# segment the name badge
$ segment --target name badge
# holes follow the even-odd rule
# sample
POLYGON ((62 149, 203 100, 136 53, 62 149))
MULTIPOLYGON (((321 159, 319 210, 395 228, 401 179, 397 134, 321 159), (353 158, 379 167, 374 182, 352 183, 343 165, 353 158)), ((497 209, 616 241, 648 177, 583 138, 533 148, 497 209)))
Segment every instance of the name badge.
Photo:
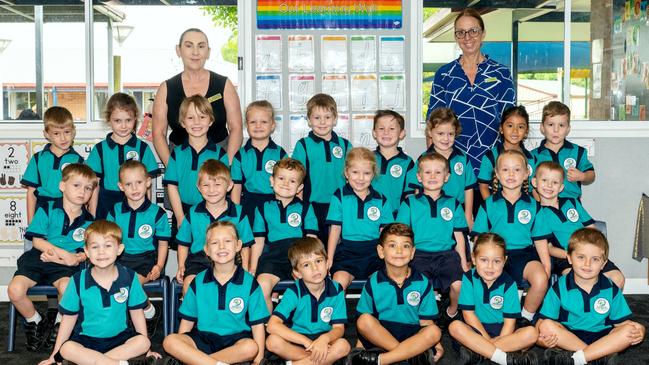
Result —
POLYGON ((218 93, 208 98, 208 102, 213 103, 215 101, 222 99, 222 97, 221 93, 218 93))
POLYGON ((497 82, 499 80, 495 77, 490 77, 486 79, 485 78, 485 82, 489 83, 493 82, 497 82))

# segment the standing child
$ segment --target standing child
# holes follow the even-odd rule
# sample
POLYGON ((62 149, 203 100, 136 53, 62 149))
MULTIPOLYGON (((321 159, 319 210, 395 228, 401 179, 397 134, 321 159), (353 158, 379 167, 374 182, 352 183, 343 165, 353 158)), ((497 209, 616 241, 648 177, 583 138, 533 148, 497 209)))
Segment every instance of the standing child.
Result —
POLYGON ((452 337, 462 345, 460 349, 460 364, 473 364, 481 362, 486 358, 499 365, 518 364, 537 364, 536 354, 530 352, 516 353, 534 346, 539 334, 533 326, 516 329, 515 319, 520 317, 521 308, 516 283, 503 269, 507 258, 504 238, 492 233, 485 233, 477 237, 471 258, 476 268, 464 273, 462 280, 462 291, 458 302, 463 314, 463 321, 456 320, 450 324, 449 331, 452 337))
POLYGON ((480 207, 473 230, 472 235, 490 232, 498 234, 505 239, 508 259, 504 268, 505 272, 515 280, 519 287, 523 287, 526 280, 529 286, 521 314, 526 321, 521 321, 521 325, 533 321, 534 315, 541 304, 546 291, 551 265, 546 238, 548 234, 538 222, 538 213, 541 207, 539 203, 528 195, 528 176, 527 159, 520 151, 508 150, 500 154, 497 161, 495 171, 496 177, 493 191, 498 191, 486 199, 480 207))
POLYGON ((277 145, 270 137, 275 128, 275 115, 272 105, 265 100, 251 102, 245 110, 246 127, 250 137, 246 143, 236 154, 232 162, 231 173, 234 184, 231 195, 232 201, 242 206, 244 214, 248 216, 250 223, 254 226, 255 210, 262 207, 265 202, 274 199, 273 190, 269 182, 275 163, 288 155, 282 147, 277 145))
POLYGON ((377 171, 376 159, 373 153, 366 148, 359 147, 351 149, 345 161, 344 175, 348 183, 336 190, 331 198, 326 224, 330 225, 330 232, 328 242, 328 257, 327 266, 332 274, 333 279, 341 284, 345 290, 354 279, 365 279, 381 266, 375 248, 381 230, 385 225, 394 221, 393 210, 387 198, 372 187, 371 183, 377 171))
MULTIPOLYGON (((204 251, 211 262, 211 267, 197 274, 189 287, 179 310, 181 320, 177 334, 171 334, 164 339, 163 346, 165 351, 185 364, 191 365, 214 364, 233 364, 245 362, 261 363, 265 348, 265 331, 264 324, 268 319, 269 315, 264 303, 262 291, 254 278, 235 262, 237 254, 242 247, 235 224, 227 221, 215 221, 208 226, 205 236, 204 251)), ((174 358, 166 364, 179 364, 174 358)))
POLYGON ((545 297, 540 313, 540 319, 537 325, 539 332, 539 345, 549 348, 545 353, 546 363, 564 365, 606 364, 609 357, 643 341, 645 333, 645 327, 639 323, 630 320, 632 314, 621 290, 601 273, 608 257, 609 246, 604 234, 593 228, 581 228, 573 233, 570 239, 568 250, 568 260, 572 266, 571 272, 559 278, 545 297))
POLYGON ((117 256, 123 251, 122 232, 117 224, 104 220, 99 220, 91 224, 85 233, 84 251, 92 266, 76 273, 67 288, 60 304, 60 309, 63 314, 61 325, 52 354, 49 359, 43 361, 38 365, 47 365, 61 362, 65 359, 80 365, 108 364, 129 365, 139 364, 144 365, 153 363, 158 354, 149 353, 146 359, 130 360, 148 352, 151 344, 148 338, 143 310, 147 301, 146 295, 134 271, 116 263, 117 256), (136 330, 128 326, 129 316, 136 330))
POLYGON ((112 130, 105 139, 94 146, 86 162, 100 178, 98 194, 94 194, 89 206, 91 213, 95 213, 96 219, 105 219, 113 206, 124 199, 124 193, 118 188, 119 174, 119 168, 126 160, 137 160, 142 162, 146 167, 148 174, 152 177, 158 176, 159 171, 158 164, 154 155, 147 143, 137 138, 135 132, 139 113, 137 104, 131 95, 123 93, 116 93, 111 96, 107 103, 104 117, 112 130))
POLYGON ((29 225, 38 207, 46 207, 49 202, 57 199, 62 196, 59 186, 62 170, 71 163, 83 163, 83 159, 73 148, 74 139, 76 131, 72 114, 64 107, 53 106, 47 109, 43 116, 44 128, 43 134, 49 143, 45 145, 41 151, 33 154, 21 180, 21 184, 27 187, 27 222, 29 225))
MULTIPOLYGON (((345 183, 342 173, 347 153, 352 148, 349 141, 337 135, 333 130, 337 122, 337 108, 335 100, 331 96, 324 94, 315 94, 307 103, 307 115, 309 127, 313 130, 307 136, 299 140, 295 145, 292 157, 302 163, 306 170, 306 177, 304 181, 303 200, 310 203, 313 207, 318 223, 319 231, 317 235, 322 242, 327 242, 328 233, 325 222, 329 208, 332 194, 345 183)), ((329 257, 334 256, 331 252, 329 257)))

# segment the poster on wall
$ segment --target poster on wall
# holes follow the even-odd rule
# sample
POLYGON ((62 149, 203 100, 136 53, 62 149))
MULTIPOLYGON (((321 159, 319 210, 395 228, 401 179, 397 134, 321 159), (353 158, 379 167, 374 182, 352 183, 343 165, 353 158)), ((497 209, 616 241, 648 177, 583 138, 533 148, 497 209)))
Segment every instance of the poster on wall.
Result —
POLYGON ((256 72, 281 72, 282 64, 281 60, 282 40, 280 35, 259 35, 256 39, 256 72))
POLYGON ((380 39, 380 53, 379 57, 380 61, 380 72, 405 72, 405 36, 382 36, 380 39))
POLYGON ((337 36, 329 35, 321 37, 321 71, 324 73, 347 73, 347 36, 337 36))
POLYGON ((289 75, 289 97, 290 111, 294 112, 297 111, 306 111, 306 102, 314 95, 315 85, 315 77, 312 73, 311 75, 289 75))
POLYGON ((402 75, 381 75, 379 83, 379 104, 381 109, 391 109, 397 111, 405 111, 406 86, 405 81, 405 75, 401 74, 402 75))
POLYGON ((22 187, 20 181, 29 161, 30 155, 28 142, 24 141, 2 141, 0 144, 0 163, 2 164, 2 168, 0 172, 0 189, 4 190, 17 189, 21 189, 22 187))
POLYGON ((351 37, 350 43, 351 61, 351 72, 376 72, 376 35, 355 35, 351 37))
POLYGON ((337 110, 340 111, 349 111, 349 93, 348 80, 347 75, 322 75, 322 92, 332 96, 336 102, 337 110))
POLYGON ((0 219, 0 245, 23 245, 24 235, 27 228, 26 203, 26 198, 24 194, 20 195, 0 195, 0 211, 2 215, 0 219))
POLYGON ((314 40, 312 35, 293 35, 288 37, 288 68, 289 72, 314 72, 314 40))
POLYGON ((374 111, 378 108, 377 91, 377 78, 376 74, 360 74, 352 76, 351 86, 352 110, 357 111, 374 111))
POLYGON ((376 148, 377 144, 375 140, 372 135, 373 125, 373 114, 354 114, 352 117, 352 137, 351 141, 353 146, 360 147, 364 147, 372 149, 376 148))
POLYGON ((282 88, 281 75, 256 75, 256 100, 266 100, 270 102, 275 110, 282 110, 282 88))
POLYGON ((348 140, 350 140, 351 133, 350 128, 350 118, 349 114, 338 114, 337 123, 335 127, 334 128, 335 133, 339 136, 344 138, 348 140))

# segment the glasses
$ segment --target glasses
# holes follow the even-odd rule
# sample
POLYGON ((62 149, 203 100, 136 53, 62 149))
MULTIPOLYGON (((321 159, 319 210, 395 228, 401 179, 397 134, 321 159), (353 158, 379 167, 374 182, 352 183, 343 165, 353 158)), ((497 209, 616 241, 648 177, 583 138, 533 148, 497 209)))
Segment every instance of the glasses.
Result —
POLYGON ((464 30, 457 30, 453 33, 457 39, 462 39, 466 37, 466 35, 468 35, 472 38, 474 38, 480 35, 482 31, 480 28, 470 28, 472 29, 464 30))

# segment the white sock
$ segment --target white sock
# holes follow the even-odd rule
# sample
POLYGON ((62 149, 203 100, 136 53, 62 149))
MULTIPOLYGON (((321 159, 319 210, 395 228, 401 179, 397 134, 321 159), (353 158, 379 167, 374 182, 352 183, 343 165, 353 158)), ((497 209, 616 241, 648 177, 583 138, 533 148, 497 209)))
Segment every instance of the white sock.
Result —
POLYGON ((156 311, 155 306, 151 303, 148 304, 150 305, 143 310, 145 319, 149 320, 153 318, 155 315, 156 311))
POLYGON ((455 318, 453 317, 457 316, 458 312, 457 308, 456 311, 452 316, 449 312, 447 307, 446 311, 446 314, 451 318, 455 318))
POLYGON ((119 360, 119 365, 129 365, 128 361, 124 360, 119 360))
POLYGON ((55 324, 57 324, 61 322, 62 318, 62 316, 60 312, 57 312, 57 315, 55 320, 55 324))
POLYGON ((287 360, 286 363, 286 365, 292 365, 292 361, 291 360, 287 360))
POLYGON ((573 359, 575 363, 575 365, 586 365, 587 363, 583 350, 578 350, 580 351, 576 351, 572 356, 573 359))
POLYGON ((530 312, 525 309, 526 308, 522 308, 521 312, 521 316, 524 318, 529 320, 530 322, 533 321, 535 313, 536 312, 530 312))
POLYGON ((497 348, 496 349, 490 359, 492 361, 500 365, 507 365, 507 353, 506 353, 501 350, 497 348))
POLYGON ((32 317, 28 318, 24 318, 26 319, 26 322, 33 322, 37 324, 42 320, 42 318, 38 311, 35 311, 35 313, 32 317))
POLYGON ((381 355, 379 354, 377 358, 377 365, 381 365, 381 355))
POLYGON ((217 360, 216 365, 229 365, 229 364, 219 361, 218 362, 217 360))

